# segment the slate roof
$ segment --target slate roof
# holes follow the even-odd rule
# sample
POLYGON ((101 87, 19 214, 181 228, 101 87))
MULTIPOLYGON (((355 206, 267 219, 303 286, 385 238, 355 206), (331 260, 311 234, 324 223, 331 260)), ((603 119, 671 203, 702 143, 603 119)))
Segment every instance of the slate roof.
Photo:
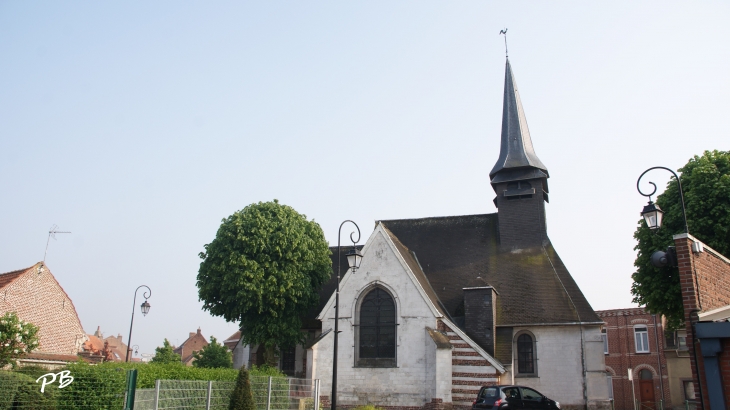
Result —
POLYGON ((490 173, 492 184, 515 179, 507 178, 504 171, 528 168, 534 175, 526 176, 522 175, 517 179, 548 178, 547 168, 540 160, 535 153, 526 119, 519 94, 509 60, 507 59, 506 64, 501 137, 500 154, 498 159, 490 173))
POLYGON ((452 318, 463 317, 463 288, 473 286, 475 281, 490 284, 498 292, 496 325, 503 326, 538 324, 546 324, 602 322, 591 307, 550 243, 544 247, 537 247, 513 251, 500 249, 498 241, 498 214, 489 214, 380 221, 394 240, 399 252, 408 254, 419 262, 417 277, 421 275, 426 278, 436 298, 427 291, 434 304, 443 307, 452 318))

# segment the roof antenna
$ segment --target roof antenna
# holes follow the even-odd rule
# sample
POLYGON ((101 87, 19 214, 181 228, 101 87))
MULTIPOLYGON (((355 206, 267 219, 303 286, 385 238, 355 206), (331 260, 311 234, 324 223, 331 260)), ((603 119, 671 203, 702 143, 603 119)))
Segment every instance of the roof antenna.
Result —
POLYGON ((55 241, 56 239, 55 234, 60 233, 72 233, 69 231, 60 231, 58 230, 58 226, 54 224, 50 229, 46 247, 45 250, 43 262, 45 263, 46 258, 47 254, 47 251, 49 243, 51 236, 55 241))
POLYGON ((507 59, 508 57, 507 38, 507 32, 508 28, 505 28, 499 32, 500 35, 504 35, 505 47, 505 51, 507 59))

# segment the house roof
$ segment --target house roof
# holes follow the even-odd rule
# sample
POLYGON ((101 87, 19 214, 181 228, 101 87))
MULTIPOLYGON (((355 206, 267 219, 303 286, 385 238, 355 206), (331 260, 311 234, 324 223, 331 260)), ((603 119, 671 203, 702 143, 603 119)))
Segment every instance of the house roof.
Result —
POLYGON ((380 221, 392 237, 400 253, 419 262, 416 270, 421 271, 431 290, 426 292, 436 306, 440 306, 452 317, 464 317, 463 289, 478 283, 493 286, 498 293, 496 325, 501 326, 545 324, 596 323, 601 321, 591 307, 550 243, 543 247, 536 247, 513 251, 501 249, 499 245, 497 213, 489 214, 380 221))
POLYGON ((0 289, 1 289, 10 284, 23 274, 37 266, 37 264, 31 267, 18 270, 5 273, 0 273, 0 289))

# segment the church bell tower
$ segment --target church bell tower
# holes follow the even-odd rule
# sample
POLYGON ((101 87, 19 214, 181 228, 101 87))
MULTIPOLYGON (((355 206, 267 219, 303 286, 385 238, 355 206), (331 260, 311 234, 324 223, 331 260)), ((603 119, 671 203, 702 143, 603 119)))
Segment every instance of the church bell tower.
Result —
POLYGON ((549 176, 547 169, 537 156, 533 147, 527 123, 509 60, 508 58, 506 64, 500 156, 490 173, 491 184, 496 194, 494 202, 498 209, 498 220, 500 244, 505 249, 519 249, 543 245, 547 239, 545 209, 545 204, 548 200, 548 187, 547 180, 549 176))

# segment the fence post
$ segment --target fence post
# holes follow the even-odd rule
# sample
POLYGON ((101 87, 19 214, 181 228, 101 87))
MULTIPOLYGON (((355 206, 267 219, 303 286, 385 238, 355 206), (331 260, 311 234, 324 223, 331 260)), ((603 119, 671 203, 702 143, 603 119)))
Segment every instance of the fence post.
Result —
POLYGON ((314 409, 312 410, 319 410, 319 400, 320 380, 315 378, 314 383, 314 409))
POLYGON ((267 397, 266 410, 270 410, 271 401, 272 387, 272 376, 269 376, 268 383, 268 390, 267 397))
POLYGON ((137 375, 137 369, 132 369, 127 371, 126 386, 125 393, 126 397, 125 404, 125 410, 133 410, 134 408, 135 395, 137 375))
POLYGON ((211 406, 212 386, 212 381, 208 381, 207 391, 206 404, 206 410, 210 410, 211 406))
POLYGON ((155 382, 155 388, 154 405, 153 410, 158 410, 159 404, 159 400, 160 386, 161 380, 157 379, 155 382))

